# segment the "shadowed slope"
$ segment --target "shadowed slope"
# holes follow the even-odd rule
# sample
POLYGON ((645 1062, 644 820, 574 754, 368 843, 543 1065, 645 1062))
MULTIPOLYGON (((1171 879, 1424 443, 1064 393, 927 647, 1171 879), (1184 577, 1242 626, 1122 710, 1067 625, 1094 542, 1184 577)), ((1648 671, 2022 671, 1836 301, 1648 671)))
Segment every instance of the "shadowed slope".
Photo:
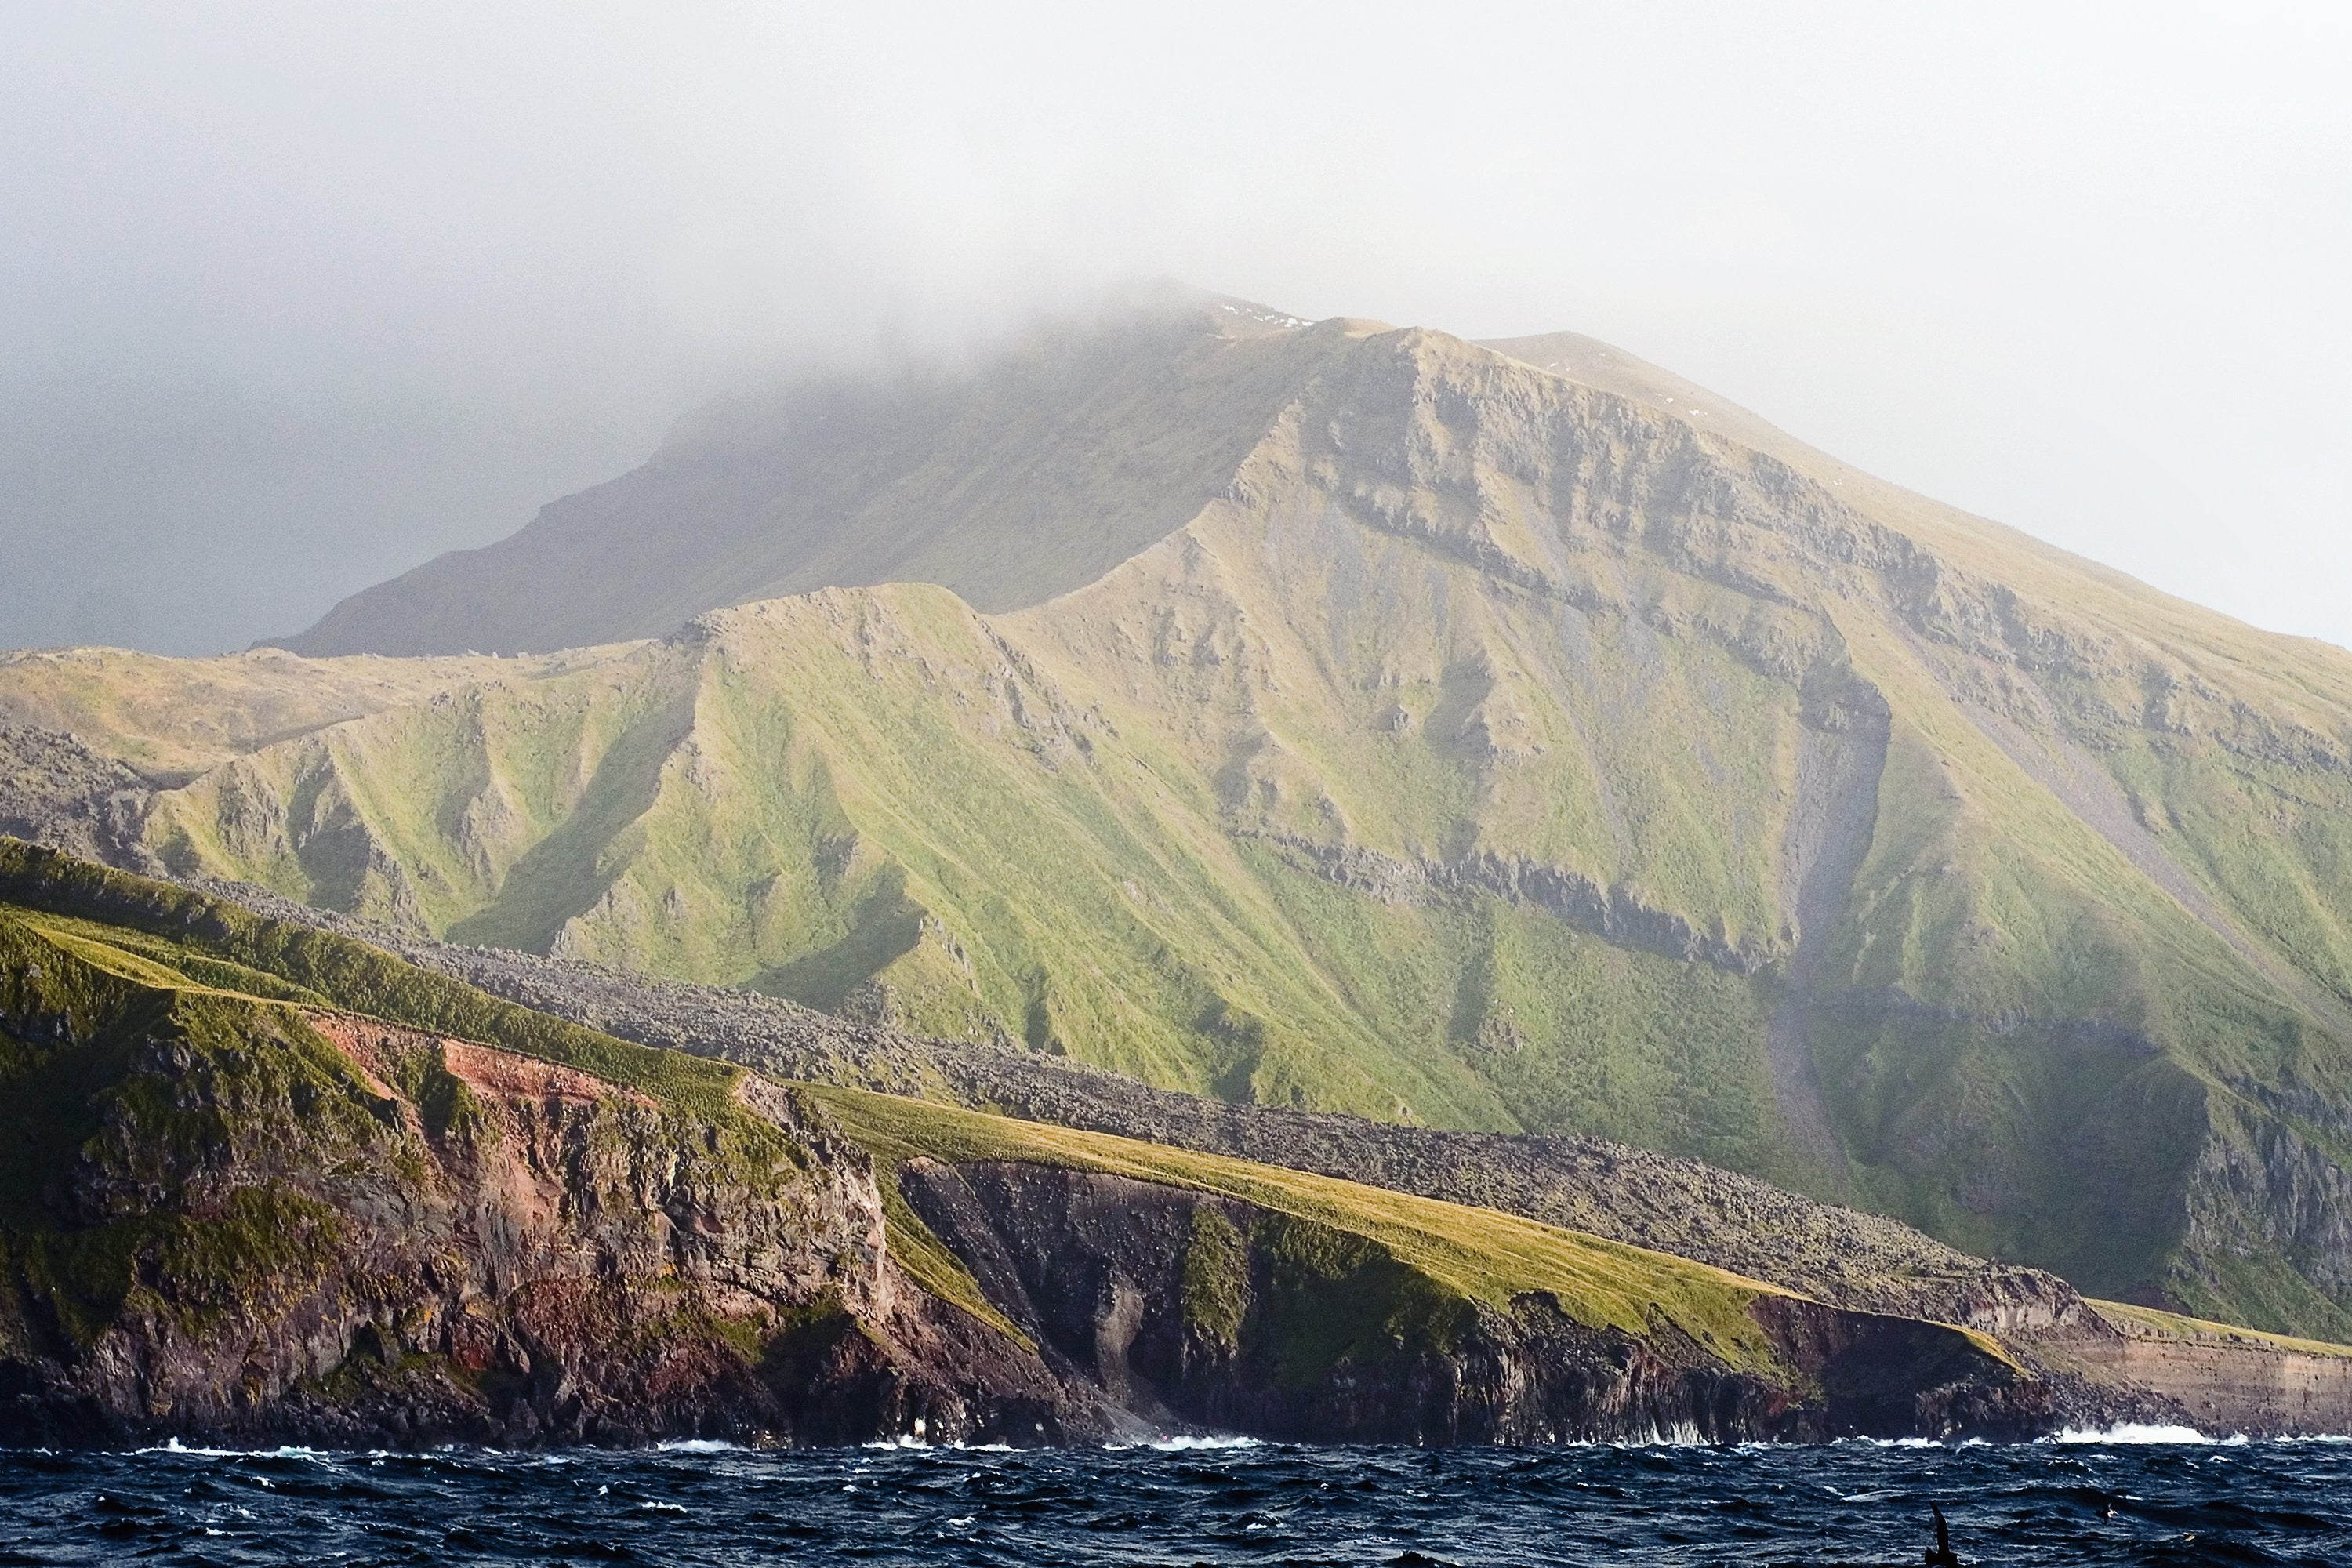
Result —
POLYGON ((663 634, 706 609, 824 586, 920 580, 946 584, 983 610, 1029 604, 1088 581, 1181 524, 1222 486, 1293 387, 1337 346, 1337 334, 1235 301, 1173 294, 1139 313, 1041 331, 971 377, 916 375, 799 385, 775 397, 715 407, 685 423, 650 462, 627 476, 550 505, 530 527, 489 547, 448 554, 346 601, 286 647, 308 654, 547 649, 663 634))

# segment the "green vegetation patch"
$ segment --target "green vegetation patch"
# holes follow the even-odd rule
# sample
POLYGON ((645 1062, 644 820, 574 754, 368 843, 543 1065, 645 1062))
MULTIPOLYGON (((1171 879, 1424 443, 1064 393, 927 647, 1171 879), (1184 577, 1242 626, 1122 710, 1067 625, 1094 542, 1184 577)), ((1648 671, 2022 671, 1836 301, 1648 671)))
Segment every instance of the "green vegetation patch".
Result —
POLYGON ((1474 1310, 1466 1298, 1395 1257, 1388 1247, 1363 1236, 1274 1213, 1253 1226, 1253 1239, 1268 1259, 1267 1308, 1261 1317, 1277 1378, 1293 1387, 1312 1387, 1324 1382, 1335 1368, 1454 1352, 1473 1325, 1474 1310))
POLYGON ((25 1285, 49 1306, 59 1326, 85 1350, 124 1316, 149 1316, 193 1342, 227 1322, 266 1321, 323 1279, 333 1259, 342 1221, 329 1205, 274 1184, 236 1189, 212 1215, 147 1215, 80 1229, 36 1231, 15 1238, 25 1285))
POLYGON ((1220 1211, 1204 1205, 1192 1210, 1191 1231, 1182 1268, 1183 1317, 1189 1331, 1230 1351, 1238 1351, 1249 1301, 1250 1268, 1248 1245, 1239 1229, 1220 1211))
POLYGON ((224 963, 259 973, 278 996, 237 996, 239 1003, 321 1000, 334 1008, 563 1065, 649 1096, 713 1126, 741 1174, 768 1185, 805 1167, 803 1153, 780 1130, 742 1108, 735 1097, 743 1069, 693 1056, 634 1044, 575 1026, 411 965, 362 942, 333 933, 275 921, 223 900, 95 865, 39 847, 0 837, 0 903, 16 906, 17 918, 134 991, 189 996, 215 989, 194 977, 228 978, 224 963))

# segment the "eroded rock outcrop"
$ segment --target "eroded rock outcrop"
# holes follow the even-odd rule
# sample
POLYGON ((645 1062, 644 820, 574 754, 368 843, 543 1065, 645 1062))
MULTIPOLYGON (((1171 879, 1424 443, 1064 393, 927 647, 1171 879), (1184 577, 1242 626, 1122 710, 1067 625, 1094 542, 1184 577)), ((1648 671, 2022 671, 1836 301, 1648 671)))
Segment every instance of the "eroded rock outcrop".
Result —
POLYGON ((186 994, 159 999, 14 926, 0 1022, 9 1079, 7 1213, 0 1288, 0 1434, 14 1441, 121 1441, 146 1436, 348 1442, 636 1441, 680 1435, 837 1442, 908 1430, 918 1418, 944 1436, 1055 1437, 1099 1430, 1101 1419, 1024 1349, 911 1286, 889 1258, 873 1163, 780 1090, 752 1091, 735 1113, 700 1114, 563 1065, 343 1014, 186 994))

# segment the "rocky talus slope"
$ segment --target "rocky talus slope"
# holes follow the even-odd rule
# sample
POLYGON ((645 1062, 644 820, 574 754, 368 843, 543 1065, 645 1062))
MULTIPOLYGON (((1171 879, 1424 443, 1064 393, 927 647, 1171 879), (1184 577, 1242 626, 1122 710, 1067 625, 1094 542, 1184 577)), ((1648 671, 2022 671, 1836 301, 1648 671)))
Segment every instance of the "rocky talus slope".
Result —
POLYGON ((111 1441, 156 1436, 403 1443, 624 1441, 685 1434, 812 1443, 910 1433, 1036 1443, 1209 1426, 1321 1440, 1532 1441, 1685 1431, 1717 1439, 2044 1430, 2067 1414, 2063 1389, 1960 1329, 1832 1306, 1686 1260, 1531 1222, 1279 1169, 842 1088, 793 1088, 730 1065, 631 1044, 497 999, 341 934, 281 924, 223 901, 4 840, 0 848, 0 1435, 13 1441, 111 1441))
POLYGON ((154 785, 147 776, 65 732, 0 723, 0 834, 52 846, 97 861, 144 869, 162 868, 141 845, 143 824, 154 785))
POLYGON ((0 720, 58 733, 150 780, 132 798, 60 751, 70 781, 15 815, 129 864, 236 879, 426 934, 763 992, 920 1035, 1013 1043, 1213 1099, 1465 1131, 1594 1136, 1704 1161, 1905 1219, 1964 1251, 2032 1262, 2090 1289, 2286 1331, 2352 1337, 2352 655, 2245 628, 2004 529, 1884 486, 1654 368, 1571 335, 1494 342, 1202 300, 1042 332, 964 374, 820 384, 702 415, 642 471, 558 505, 511 540, 360 596, 289 653, 175 662, 81 651, 0 660, 0 720), (513 659, 461 652, 601 645, 513 659))

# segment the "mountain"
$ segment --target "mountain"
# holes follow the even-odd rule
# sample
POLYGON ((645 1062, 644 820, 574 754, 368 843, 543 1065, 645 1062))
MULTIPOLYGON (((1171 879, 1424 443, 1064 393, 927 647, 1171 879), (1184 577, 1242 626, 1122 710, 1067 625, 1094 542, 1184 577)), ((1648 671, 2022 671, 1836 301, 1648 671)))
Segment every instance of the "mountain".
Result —
POLYGON ((895 1436, 1061 1442, 1210 1426, 1310 1440, 1548 1441, 1692 1431, 1713 1439, 2035 1433, 2063 1418, 2062 1388, 2037 1379, 1983 1332, 1836 1308, 1691 1261, 1517 1218, 1272 1167, 839 1088, 799 1086, 600 1035, 493 998, 339 934, 278 923, 236 906, 0 840, 0 1077, 7 1084, 0 1189, 0 1431, 12 1440, 640 1441, 667 1435, 814 1442, 895 1436))
MULTIPOLYGON (((1652 366, 1570 334, 1494 344, 1212 300, 1051 331, 958 375, 829 384, 709 412, 639 473, 552 508, 516 538, 360 595, 297 643, 387 670, 368 711, 280 736, 205 706, 118 703, 72 655, 22 656, 0 669, 0 720, 16 724, 17 795, 37 776, 90 780, 139 750, 209 764, 77 806, 71 783, 0 811, 103 837, 120 863, 234 879, 418 932, 752 989, 918 1033, 1012 1043, 1214 1098, 1459 1129, 1593 1134, 1712 1162, 1902 1218, 1967 1251, 2051 1268, 2090 1291, 2290 1332, 2352 1332, 2352 655, 2252 630, 2016 533, 1874 481, 1652 366)), ((139 682, 217 683, 228 710, 348 685, 352 664, 274 653, 134 672, 139 682)))

